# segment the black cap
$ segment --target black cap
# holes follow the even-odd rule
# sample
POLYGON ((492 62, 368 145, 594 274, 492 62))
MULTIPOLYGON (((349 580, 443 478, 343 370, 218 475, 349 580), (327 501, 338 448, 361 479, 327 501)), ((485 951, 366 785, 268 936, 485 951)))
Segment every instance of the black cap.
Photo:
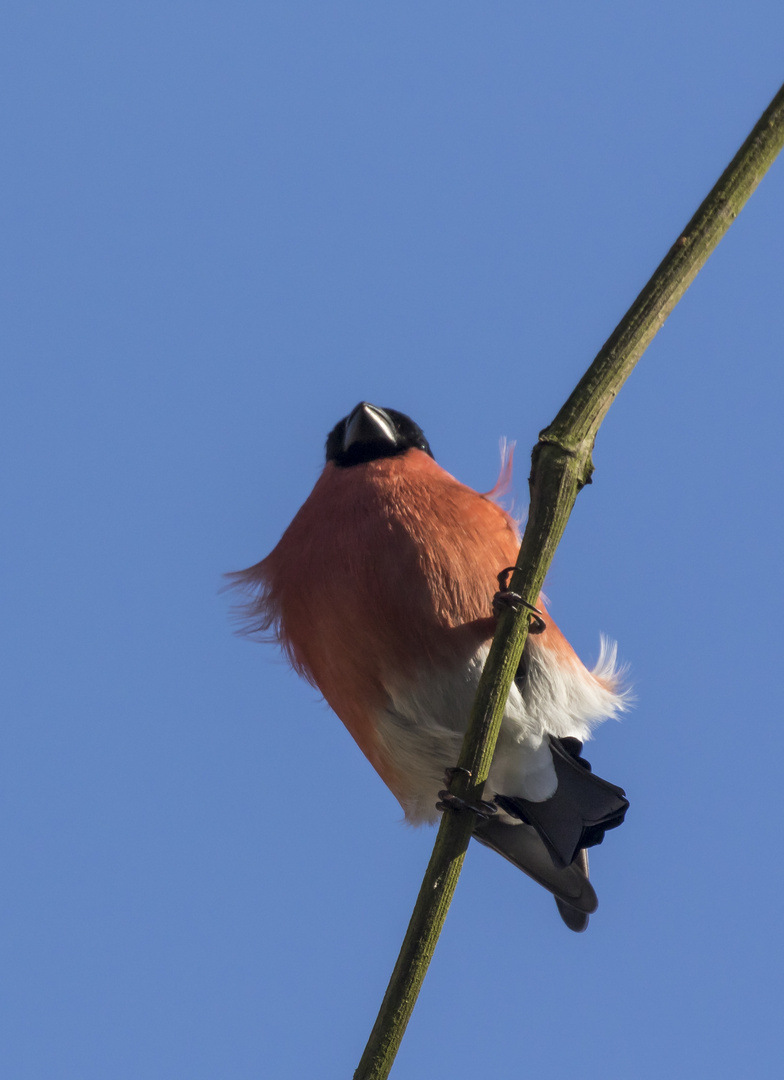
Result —
POLYGON ((326 460, 342 467, 346 467, 400 454, 412 448, 418 448, 432 457, 432 451, 422 431, 408 416, 393 409, 384 409, 365 402, 360 402, 349 415, 341 420, 329 434, 326 446, 326 460))

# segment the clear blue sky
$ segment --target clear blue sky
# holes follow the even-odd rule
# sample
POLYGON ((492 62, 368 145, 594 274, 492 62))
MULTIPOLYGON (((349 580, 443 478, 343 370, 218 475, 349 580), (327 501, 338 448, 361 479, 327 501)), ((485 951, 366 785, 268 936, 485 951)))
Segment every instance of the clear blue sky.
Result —
MULTIPOLYGON (((318 475, 326 431, 361 398, 407 411, 423 426, 442 465, 481 491, 494 484, 500 435, 518 440, 517 492, 525 500, 529 449, 783 80, 784 7, 779 0, 565 4, 432 2, 29 3, 9 3, 2 16, 3 405, 2 772, 0 779, 3 1076, 11 1080, 345 1080, 355 1067, 396 955, 435 834, 403 827, 399 809, 338 722, 272 650, 233 637, 220 576, 270 551, 318 475)), ((617 639, 639 698, 634 713, 601 729, 590 755, 599 773, 625 786, 633 803, 626 823, 592 858, 601 908, 581 938, 563 929, 550 898, 489 851, 471 850, 443 938, 393 1073, 395 1080, 472 1076, 651 1080, 780 1076, 782 830, 782 306, 784 302, 784 160, 770 173, 624 388, 599 435, 594 486, 582 493, 547 583, 554 614, 585 660, 596 658, 600 630, 617 639)))

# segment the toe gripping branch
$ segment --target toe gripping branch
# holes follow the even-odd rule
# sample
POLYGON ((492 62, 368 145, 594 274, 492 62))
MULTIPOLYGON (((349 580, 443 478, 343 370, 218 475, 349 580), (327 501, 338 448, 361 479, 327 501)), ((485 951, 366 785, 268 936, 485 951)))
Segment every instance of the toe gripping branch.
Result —
MULTIPOLYGON (((471 811, 484 821, 491 818, 499 811, 495 803, 481 800, 467 800, 451 793, 447 788, 438 792, 439 800, 436 804, 436 809, 443 811, 449 810, 457 812, 471 811)), ((445 782, 448 786, 457 774, 461 773, 470 779, 472 775, 470 770, 458 767, 445 770, 445 782)))
POLYGON ((515 611, 522 607, 529 609, 531 621, 529 629, 529 634, 541 634, 546 628, 546 624, 539 610, 527 602, 517 593, 507 589, 507 578, 517 567, 506 567, 497 576, 499 591, 493 596, 493 613, 497 617, 505 610, 510 609, 515 611))

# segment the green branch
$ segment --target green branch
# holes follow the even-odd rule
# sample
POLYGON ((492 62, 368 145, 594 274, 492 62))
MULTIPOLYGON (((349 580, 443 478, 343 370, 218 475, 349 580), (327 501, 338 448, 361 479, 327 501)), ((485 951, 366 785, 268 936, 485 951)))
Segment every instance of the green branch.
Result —
MULTIPOLYGON (((746 202, 784 144, 784 91, 782 87, 724 173, 681 234, 578 384, 550 426, 541 432, 532 455, 529 515, 510 588, 534 605, 580 489, 591 480, 593 443, 602 420, 633 367, 746 202)), ((354 1080, 384 1080, 389 1074, 451 902, 474 825, 473 813, 443 812, 435 845, 395 968, 354 1080)), ((449 791, 463 798, 480 800, 491 763, 507 697, 522 654, 528 631, 527 613, 506 611, 501 615, 474 702, 458 765, 463 771, 456 774, 449 791)))

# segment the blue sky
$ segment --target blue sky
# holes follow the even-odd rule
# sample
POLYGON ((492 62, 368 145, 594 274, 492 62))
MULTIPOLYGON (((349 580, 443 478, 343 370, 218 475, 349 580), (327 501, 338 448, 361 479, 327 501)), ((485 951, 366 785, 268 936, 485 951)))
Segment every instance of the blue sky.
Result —
MULTIPOLYGON (((494 484, 500 435, 518 440, 517 493, 524 502, 530 447, 783 81, 784 6, 776 2, 508 3, 76 3, 10 3, 2 16, 3 401, 3 628, 0 925, 5 1074, 11 1080, 347 1078, 357 1063, 394 961, 435 834, 403 827, 399 808, 328 710, 269 648, 234 638, 220 576, 270 551, 319 474, 326 431, 361 398, 407 411, 423 426, 442 465, 481 491, 494 484)), ((599 433, 594 484, 581 495, 547 582, 553 613, 583 658, 596 659, 600 630, 616 639, 638 696, 635 711, 600 730, 589 754, 597 771, 628 789, 632 810, 591 861, 601 908, 580 938, 562 928, 551 899, 491 852, 473 849, 393 1076, 684 1077, 779 1076, 782 759, 781 684, 781 448, 784 161, 774 167, 633 374, 599 433)))

